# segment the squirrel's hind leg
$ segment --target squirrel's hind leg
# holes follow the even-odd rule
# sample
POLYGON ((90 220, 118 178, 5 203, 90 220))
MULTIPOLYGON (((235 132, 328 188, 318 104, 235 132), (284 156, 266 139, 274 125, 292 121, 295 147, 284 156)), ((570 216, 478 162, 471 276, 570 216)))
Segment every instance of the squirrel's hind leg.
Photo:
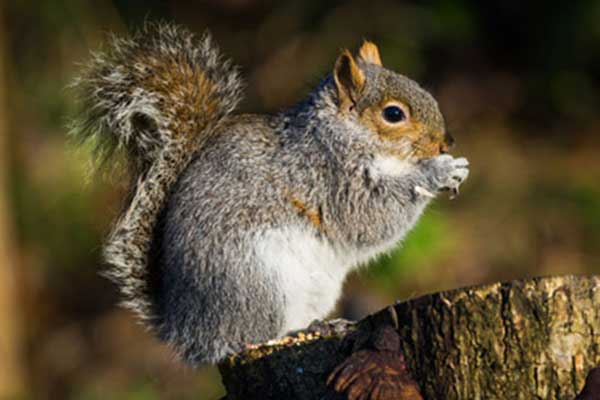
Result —
MULTIPOLYGON (((263 271, 256 271, 256 260, 245 259, 228 265, 205 265, 195 271, 198 276, 192 277, 181 271, 165 274, 166 280, 162 284, 161 304, 163 320, 160 337, 171 345, 180 356, 192 366, 217 363, 230 354, 242 351, 248 343, 254 344, 263 342, 276 337, 282 328, 284 316, 284 298, 271 276, 264 276, 263 271), (202 274, 202 270, 220 270, 220 274, 202 274)), ((217 262, 222 263, 222 259, 213 259, 205 263, 217 262)))

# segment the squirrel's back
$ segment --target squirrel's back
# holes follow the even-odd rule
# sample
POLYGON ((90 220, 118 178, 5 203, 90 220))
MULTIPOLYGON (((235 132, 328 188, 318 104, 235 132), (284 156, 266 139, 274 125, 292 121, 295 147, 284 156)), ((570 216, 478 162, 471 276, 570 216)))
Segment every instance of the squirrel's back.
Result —
POLYGON ((272 160, 281 154, 275 132, 271 129, 265 116, 241 115, 230 118, 223 126, 221 134, 212 137, 194 157, 174 186, 161 219, 153 248, 158 251, 156 259, 159 275, 155 281, 155 298, 158 314, 161 318, 159 337, 172 345, 181 357, 193 365, 219 361, 229 354, 243 350, 243 343, 257 343, 274 337, 281 331, 283 310, 278 308, 283 298, 279 283, 255 259, 253 237, 274 224, 285 224, 286 207, 275 183, 283 183, 285 171, 278 169, 272 160))

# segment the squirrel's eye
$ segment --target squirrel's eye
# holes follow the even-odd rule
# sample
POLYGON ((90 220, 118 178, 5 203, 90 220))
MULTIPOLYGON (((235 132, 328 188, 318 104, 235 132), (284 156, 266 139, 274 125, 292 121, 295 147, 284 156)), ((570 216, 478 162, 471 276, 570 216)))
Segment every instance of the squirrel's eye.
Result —
POLYGON ((403 110, 399 106, 391 105, 384 108, 382 112, 383 118, 389 123, 397 123, 405 120, 406 116, 403 110))

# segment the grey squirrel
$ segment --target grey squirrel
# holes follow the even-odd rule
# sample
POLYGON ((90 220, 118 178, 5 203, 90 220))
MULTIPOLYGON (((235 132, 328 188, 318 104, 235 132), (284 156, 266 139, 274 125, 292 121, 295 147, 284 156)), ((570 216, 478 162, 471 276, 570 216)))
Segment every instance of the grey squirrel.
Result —
POLYGON ((165 23, 147 25, 129 38, 114 38, 106 50, 95 54, 76 83, 84 105, 74 133, 81 139, 97 138, 100 153, 109 156, 117 149, 124 149, 134 181, 127 205, 111 232, 104 247, 104 260, 111 266, 108 275, 119 286, 124 306, 131 310, 183 359, 193 366, 217 362, 248 344, 266 341, 300 329, 331 312, 341 293, 343 281, 350 270, 395 246, 413 226, 432 197, 445 190, 457 190, 468 174, 468 160, 446 154, 452 142, 435 99, 415 82, 382 66, 377 46, 365 41, 356 55, 342 50, 332 70, 304 100, 286 111, 270 115, 233 114, 242 96, 242 83, 236 68, 221 56, 208 35, 198 38, 184 29, 165 23))

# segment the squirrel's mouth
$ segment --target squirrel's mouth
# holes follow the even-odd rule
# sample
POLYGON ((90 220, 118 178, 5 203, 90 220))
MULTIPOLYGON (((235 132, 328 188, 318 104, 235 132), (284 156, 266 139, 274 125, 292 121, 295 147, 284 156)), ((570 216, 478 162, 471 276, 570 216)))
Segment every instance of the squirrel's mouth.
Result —
POLYGON ((447 131, 441 134, 434 134, 425 136, 411 144, 413 148, 412 152, 412 156, 418 159, 424 158, 428 158, 442 154, 448 153, 454 145, 454 139, 450 133, 447 131))
POLYGON ((413 149, 412 156, 418 159, 430 158, 447 152, 447 150, 442 143, 435 141, 429 141, 425 142, 421 141, 413 144, 413 149))
POLYGON ((446 130, 443 137, 444 137, 443 141, 440 145, 440 153, 444 154, 449 152, 455 145, 455 140, 451 133, 447 130, 446 130))
POLYGON ((391 154, 400 159, 415 160, 430 158, 439 155, 449 153, 453 147, 455 141, 452 135, 446 130, 438 131, 412 131, 402 136, 393 138, 395 140, 387 140, 383 141, 387 153, 391 154))

